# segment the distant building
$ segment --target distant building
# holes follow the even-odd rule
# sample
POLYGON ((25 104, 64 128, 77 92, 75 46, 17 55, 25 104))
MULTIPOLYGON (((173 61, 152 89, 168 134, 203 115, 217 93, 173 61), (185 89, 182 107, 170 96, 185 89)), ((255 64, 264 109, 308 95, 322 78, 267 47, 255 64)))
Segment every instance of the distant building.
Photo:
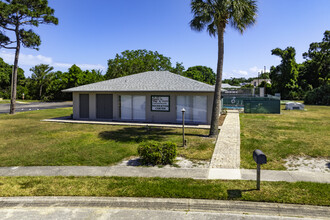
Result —
POLYGON ((229 84, 225 83, 222 83, 222 89, 236 89, 241 87, 239 86, 233 86, 229 84))
POLYGON ((244 86, 251 83, 244 82, 239 84, 241 85, 239 86, 244 86))
POLYGON ((271 84, 271 80, 269 79, 255 79, 249 83, 256 87, 257 87, 263 82, 267 82, 265 83, 271 84))

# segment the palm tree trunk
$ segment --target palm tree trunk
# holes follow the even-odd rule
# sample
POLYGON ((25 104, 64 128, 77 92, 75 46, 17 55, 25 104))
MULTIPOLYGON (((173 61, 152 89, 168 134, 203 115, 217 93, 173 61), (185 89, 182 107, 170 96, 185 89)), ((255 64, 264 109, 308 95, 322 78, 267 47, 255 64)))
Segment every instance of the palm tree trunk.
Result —
POLYGON ((224 34, 225 26, 223 25, 218 25, 218 57, 217 70, 217 74, 215 88, 213 103, 210 132, 209 135, 211 137, 216 137, 218 133, 219 120, 220 110, 221 89, 222 85, 222 74, 223 70, 224 52, 224 34))
POLYGON ((17 43, 15 55, 13 70, 12 74, 11 85, 11 99, 10 110, 10 114, 15 114, 15 109, 17 89, 17 75, 18 63, 20 48, 20 46, 19 31, 17 26, 16 31, 16 35, 17 43))
POLYGON ((42 90, 42 86, 43 88, 42 84, 40 87, 39 94, 39 100, 41 100, 42 90))

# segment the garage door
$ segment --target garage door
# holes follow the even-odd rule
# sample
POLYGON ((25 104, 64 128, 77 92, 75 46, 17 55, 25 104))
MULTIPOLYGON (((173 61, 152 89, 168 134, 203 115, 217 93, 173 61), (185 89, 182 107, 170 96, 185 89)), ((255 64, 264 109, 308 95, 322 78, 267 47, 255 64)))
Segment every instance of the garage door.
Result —
POLYGON ((113 117, 113 95, 111 94, 97 94, 96 97, 96 117, 100 119, 112 119, 113 117))
POLYGON ((89 118, 89 95, 87 94, 80 94, 79 97, 79 117, 82 118, 89 118))

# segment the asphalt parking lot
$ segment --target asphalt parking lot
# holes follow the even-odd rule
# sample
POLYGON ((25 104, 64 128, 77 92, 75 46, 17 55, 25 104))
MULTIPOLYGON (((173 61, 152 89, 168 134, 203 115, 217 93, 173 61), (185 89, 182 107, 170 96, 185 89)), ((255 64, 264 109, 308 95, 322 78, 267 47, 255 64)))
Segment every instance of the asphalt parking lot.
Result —
MULTIPOLYGON (((16 103, 16 112, 22 112, 38 110, 47 109, 54 109, 59 108, 72 107, 72 101, 69 101, 65 102, 42 102, 24 103, 16 103)), ((7 113, 9 113, 10 108, 10 104, 8 103, 4 104, 0 104, 0 114, 7 113)))

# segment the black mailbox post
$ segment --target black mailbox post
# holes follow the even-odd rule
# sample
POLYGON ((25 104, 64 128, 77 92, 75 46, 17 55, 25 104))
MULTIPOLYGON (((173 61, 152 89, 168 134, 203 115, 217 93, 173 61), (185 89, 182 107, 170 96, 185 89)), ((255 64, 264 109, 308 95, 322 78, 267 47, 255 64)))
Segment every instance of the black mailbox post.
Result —
POLYGON ((253 158, 254 160, 257 164, 257 190, 260 190, 260 165, 262 164, 266 164, 267 162, 267 158, 266 156, 261 150, 257 149, 255 150, 254 150, 253 154, 253 158))

